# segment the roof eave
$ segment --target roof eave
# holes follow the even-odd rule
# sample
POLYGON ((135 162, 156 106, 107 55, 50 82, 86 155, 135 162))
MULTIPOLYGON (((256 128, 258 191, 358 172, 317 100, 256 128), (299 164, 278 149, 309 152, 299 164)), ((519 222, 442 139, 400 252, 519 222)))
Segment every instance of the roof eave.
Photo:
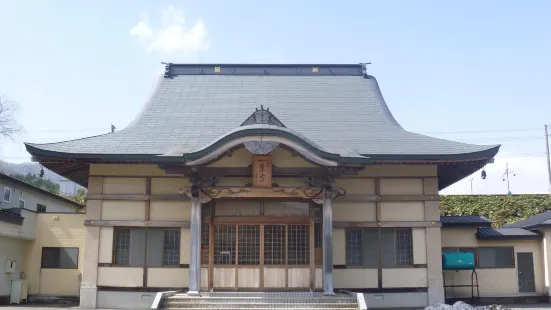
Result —
POLYGON ((5 174, 0 173, 0 179, 3 178, 35 191, 37 191, 44 195, 46 195, 52 198, 60 200, 71 205, 77 209, 81 209, 85 207, 82 205, 76 202, 66 198, 62 196, 48 191, 41 188, 20 180, 18 179, 5 174))
POLYGON ((492 224, 491 222, 480 222, 478 223, 442 223, 442 228, 482 228, 480 227, 486 228, 490 228, 492 224))
POLYGON ((514 236, 516 235, 509 236, 505 235, 493 236, 479 236, 477 233, 477 239, 482 240, 538 240, 542 238, 542 236, 540 235, 520 235, 514 236))

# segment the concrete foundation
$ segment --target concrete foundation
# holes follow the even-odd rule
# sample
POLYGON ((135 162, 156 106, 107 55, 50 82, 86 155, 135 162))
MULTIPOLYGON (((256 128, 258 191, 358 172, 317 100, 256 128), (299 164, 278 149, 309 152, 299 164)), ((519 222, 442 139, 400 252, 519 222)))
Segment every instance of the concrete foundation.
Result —
POLYGON ((97 308, 108 309, 150 309, 153 302, 157 293, 158 292, 133 292, 111 291, 97 291, 97 308))
POLYGON ((80 308, 91 309, 95 309, 97 304, 97 288, 89 288, 81 287, 80 292, 80 308))
POLYGON ((372 294, 364 293, 365 301, 368 309, 379 308, 422 308, 428 306, 428 294, 425 292, 414 292, 412 293, 376 293, 372 294))

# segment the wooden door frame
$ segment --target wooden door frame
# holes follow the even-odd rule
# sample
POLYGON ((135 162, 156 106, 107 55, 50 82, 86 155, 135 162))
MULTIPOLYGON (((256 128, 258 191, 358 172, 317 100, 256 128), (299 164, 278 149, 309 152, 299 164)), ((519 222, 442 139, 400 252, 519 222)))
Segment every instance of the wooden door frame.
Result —
POLYGON ((242 217, 234 217, 232 222, 229 217, 225 217, 226 220, 218 221, 214 215, 214 206, 212 209, 209 233, 209 264, 208 268, 209 282, 208 287, 209 291, 218 290, 232 290, 236 291, 245 289, 253 291, 256 290, 265 290, 264 279, 264 270, 271 267, 265 267, 264 260, 264 231, 265 225, 281 225, 285 227, 285 263, 280 267, 285 269, 285 286, 281 288, 275 288, 269 290, 294 290, 315 289, 314 229, 314 217, 313 212, 310 212, 310 216, 299 222, 296 217, 291 223, 285 223, 286 218, 274 218, 280 221, 262 221, 263 218, 257 217, 247 218, 250 219, 241 223, 242 217), (260 250, 259 273, 259 288, 240 288, 238 275, 239 265, 238 257, 239 239, 239 225, 258 225, 260 230, 260 250), (235 264, 231 265, 214 265, 214 242, 215 226, 220 224, 225 225, 235 225, 236 238, 235 242, 235 264), (308 225, 309 241, 308 253, 309 261, 309 265, 289 265, 288 260, 288 238, 289 225, 308 225), (235 276, 235 284, 234 288, 214 288, 214 268, 234 268, 235 276), (309 287, 301 288, 289 288, 289 268, 296 268, 300 266, 309 269, 309 287))

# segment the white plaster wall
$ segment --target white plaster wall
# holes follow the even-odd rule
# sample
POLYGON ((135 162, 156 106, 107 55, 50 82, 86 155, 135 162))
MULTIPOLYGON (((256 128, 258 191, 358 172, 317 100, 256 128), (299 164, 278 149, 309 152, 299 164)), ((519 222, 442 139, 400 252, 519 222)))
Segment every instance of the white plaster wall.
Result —
MULTIPOLYGON (((4 236, 0 236, 0 296, 9 296, 11 291, 11 283, 12 279, 19 279, 20 274, 23 270, 24 262, 23 258, 27 247, 30 241, 14 238, 4 236), (6 260, 14 260, 16 263, 16 268, 14 273, 6 273, 5 266, 6 260)), ((4 224, 1 221, 0 225, 4 224)))

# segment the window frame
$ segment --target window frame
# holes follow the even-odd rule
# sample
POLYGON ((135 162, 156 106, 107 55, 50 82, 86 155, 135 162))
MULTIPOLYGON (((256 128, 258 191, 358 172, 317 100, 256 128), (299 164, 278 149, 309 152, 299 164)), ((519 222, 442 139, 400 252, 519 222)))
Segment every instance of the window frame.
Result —
POLYGON ((37 203, 37 205, 36 212, 39 213, 47 213, 47 206, 39 203, 37 203), (44 210, 42 211, 38 210, 41 209, 38 207, 44 207, 44 210))
MULTIPOLYGON (((181 240, 182 242, 181 235, 181 229, 175 228, 161 228, 163 232, 163 245, 161 263, 162 268, 176 268, 180 266, 181 256, 180 258, 181 250, 181 240), (166 237, 165 235, 167 231, 174 231, 178 233, 178 242, 177 246, 178 250, 178 260, 177 264, 165 264, 165 255, 166 247, 165 249, 166 244, 164 238, 166 237)), ((146 247, 145 251, 147 256, 147 245, 146 243, 146 247)), ((145 263, 147 267, 147 259, 145 263)), ((147 234, 147 230, 146 230, 146 236, 147 234)))
POLYGON ((477 250, 475 254, 476 266, 477 269, 509 269, 516 268, 516 262, 515 255, 516 257, 515 247, 513 246, 483 246, 475 248, 477 249, 477 250), (480 253, 479 249, 495 249, 498 248, 502 248, 511 249, 511 256, 512 266, 502 267, 482 267, 479 265, 480 259, 479 257, 480 253))
POLYGON ((112 251, 112 257, 110 266, 115 267, 128 267, 132 268, 149 267, 147 263, 148 247, 147 240, 148 236, 148 232, 152 230, 161 230, 163 233, 163 243, 161 259, 161 266, 150 267, 151 268, 181 268, 181 253, 182 249, 181 245, 182 239, 182 233, 180 228, 166 227, 156 227, 154 228, 136 227, 118 226, 113 228, 112 251), (145 237, 146 241, 144 254, 144 262, 143 266, 134 266, 130 265, 132 250, 132 231, 137 229, 144 230, 145 232, 145 237), (165 264, 165 249, 164 236, 165 232, 170 230, 177 231, 179 235, 178 252, 178 264, 173 264, 169 265, 165 264), (116 264, 116 236, 117 230, 122 230, 126 228, 129 232, 128 264, 116 264))
POLYGON ((74 270, 79 268, 79 262, 80 248, 78 247, 41 247, 41 262, 40 269, 55 269, 70 270, 74 270), (63 268, 59 267, 55 268, 49 267, 44 267, 44 249, 76 249, 76 263, 74 268, 63 268))
POLYGON ((6 186, 4 186, 4 190, 2 200, 7 203, 11 203, 11 201, 13 190, 10 188, 6 186), (4 194, 6 194, 6 190, 9 191, 9 199, 7 200, 5 199, 6 195, 4 194))
POLYGON ((25 200, 21 198, 19 198, 18 208, 23 209, 25 209, 25 204, 26 206, 25 200), (23 204, 21 207, 21 202, 23 202, 23 204))
MULTIPOLYGON (((388 269, 411 268, 415 268, 416 264, 414 262, 413 235, 412 227, 386 227, 382 228, 376 227, 351 227, 345 229, 345 263, 344 265, 346 269, 388 269), (375 230, 377 234, 377 240, 378 262, 376 267, 367 267, 355 265, 350 265, 348 262, 348 231, 359 231, 363 233, 363 229, 375 230), (411 264, 407 265, 399 265, 395 264, 392 266, 383 266, 382 261, 382 235, 381 230, 393 230, 395 235, 397 230, 409 230, 409 243, 411 247, 410 257, 411 259, 411 264)), ((363 246, 363 238, 361 241, 363 246)))

